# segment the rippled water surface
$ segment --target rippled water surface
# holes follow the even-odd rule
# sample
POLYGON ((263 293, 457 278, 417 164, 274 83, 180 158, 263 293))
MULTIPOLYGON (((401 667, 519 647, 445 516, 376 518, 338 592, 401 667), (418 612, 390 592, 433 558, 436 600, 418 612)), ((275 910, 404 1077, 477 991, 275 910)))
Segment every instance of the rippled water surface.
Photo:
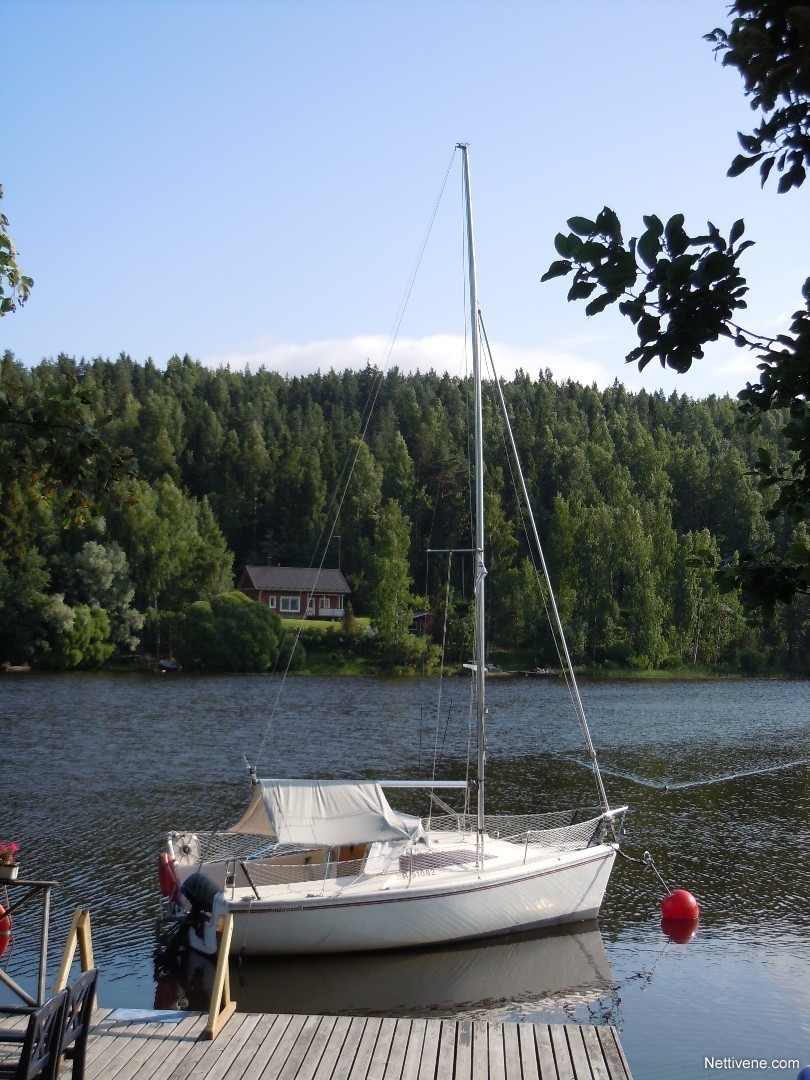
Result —
MULTIPOLYGON (((677 944, 661 932, 658 904, 662 890, 652 873, 634 861, 618 859, 598 927, 414 954, 245 964, 233 973, 234 993, 242 1008, 488 1016, 494 1019, 615 1023, 636 1079, 702 1077, 715 1072, 704 1059, 749 1058, 810 1063, 810 784, 810 683, 749 682, 586 682, 582 692, 612 804, 630 803, 625 852, 636 859, 649 849, 667 885, 688 887, 701 901, 701 923, 691 943, 677 944)), ((50 985, 74 908, 89 906, 103 1004, 133 1007, 182 1004, 203 1009, 211 974, 207 961, 155 978, 156 863, 168 828, 213 828, 239 816, 248 793, 244 754, 266 775, 360 776, 425 775, 438 753, 440 775, 464 776, 468 737, 468 685, 460 679, 445 683, 437 709, 435 681, 299 677, 288 681, 279 700, 275 681, 259 677, 11 675, 0 678, 0 712, 5 738, 0 767, 0 838, 20 842, 24 877, 58 881, 51 922, 50 985)), ((594 801, 593 784, 564 687, 555 680, 503 680, 490 682, 489 810, 515 811, 594 801)), ((32 904, 14 920, 14 943, 0 964, 31 992, 37 986, 38 912, 32 904)), ((795 1077, 797 1067, 768 1068, 769 1075, 795 1077)), ((752 1070, 723 1066, 723 1076, 750 1076, 752 1070)))

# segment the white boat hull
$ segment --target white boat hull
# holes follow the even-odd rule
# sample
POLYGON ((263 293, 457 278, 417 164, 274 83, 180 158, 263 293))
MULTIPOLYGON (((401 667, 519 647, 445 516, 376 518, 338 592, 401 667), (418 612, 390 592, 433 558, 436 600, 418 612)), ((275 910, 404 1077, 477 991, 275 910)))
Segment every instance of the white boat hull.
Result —
POLYGON ((596 919, 615 858, 615 846, 605 844, 577 851, 533 856, 523 862, 473 869, 436 872, 435 876, 404 878, 399 874, 346 883, 334 880, 322 883, 300 882, 287 886, 258 889, 259 897, 250 889, 221 890, 200 933, 191 932, 189 946, 208 955, 216 953, 218 918, 230 912, 235 920, 230 953, 248 955, 332 953, 409 948, 485 937, 522 930, 596 919))

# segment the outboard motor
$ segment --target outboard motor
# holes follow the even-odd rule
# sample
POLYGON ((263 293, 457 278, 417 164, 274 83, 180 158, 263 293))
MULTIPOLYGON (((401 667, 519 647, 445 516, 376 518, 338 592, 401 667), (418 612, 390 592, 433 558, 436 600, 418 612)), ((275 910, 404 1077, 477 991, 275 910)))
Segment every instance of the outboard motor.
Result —
POLYGON ((209 877, 201 872, 195 872, 186 879, 181 886, 181 892, 190 905, 189 922, 196 933, 202 936, 205 919, 212 914, 215 899, 220 890, 219 886, 209 877))

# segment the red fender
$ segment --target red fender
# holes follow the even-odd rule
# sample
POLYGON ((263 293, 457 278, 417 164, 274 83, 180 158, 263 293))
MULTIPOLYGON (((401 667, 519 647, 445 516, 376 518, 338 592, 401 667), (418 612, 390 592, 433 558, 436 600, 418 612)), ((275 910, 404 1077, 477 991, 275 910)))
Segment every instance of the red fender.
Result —
POLYGON ((5 909, 0 905, 0 958, 5 953, 10 942, 11 934, 11 920, 10 916, 5 914, 5 909))
POLYGON ((173 902, 177 902, 179 898, 179 884, 174 857, 166 851, 158 856, 158 874, 161 894, 167 897, 173 902))

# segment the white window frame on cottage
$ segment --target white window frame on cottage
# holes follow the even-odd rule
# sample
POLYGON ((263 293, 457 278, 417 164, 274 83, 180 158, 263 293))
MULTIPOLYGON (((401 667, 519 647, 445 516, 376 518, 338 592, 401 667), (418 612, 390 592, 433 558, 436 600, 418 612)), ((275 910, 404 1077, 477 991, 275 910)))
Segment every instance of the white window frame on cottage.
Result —
POLYGON ((268 607, 272 609, 276 609, 276 596, 271 594, 268 598, 268 607))
POLYGON ((300 613, 300 596, 296 595, 292 596, 280 596, 280 612, 285 613, 296 614, 300 613))
POLYGON ((307 614, 313 614, 315 609, 315 604, 314 597, 310 595, 308 599, 307 606, 307 614))
POLYGON ((320 596, 319 599, 319 606, 321 610, 328 610, 332 608, 331 600, 331 596, 320 596))

